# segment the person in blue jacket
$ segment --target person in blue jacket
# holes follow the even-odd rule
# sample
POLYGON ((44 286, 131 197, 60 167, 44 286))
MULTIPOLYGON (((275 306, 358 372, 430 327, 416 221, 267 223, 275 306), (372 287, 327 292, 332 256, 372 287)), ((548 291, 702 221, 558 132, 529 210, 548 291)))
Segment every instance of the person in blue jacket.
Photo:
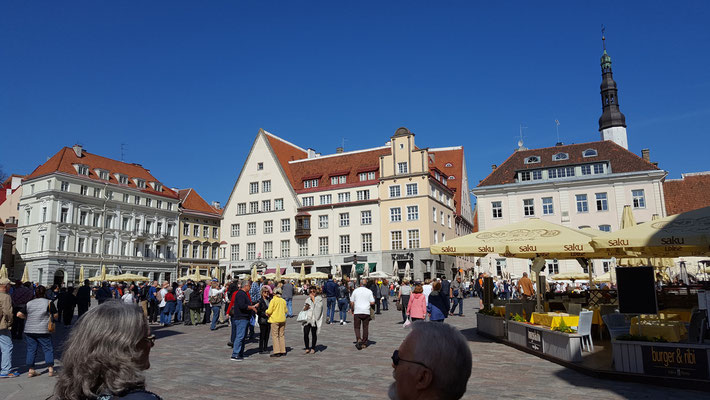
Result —
POLYGON ((432 286, 432 291, 429 296, 429 300, 427 306, 427 312, 430 321, 437 322, 443 322, 446 317, 447 319, 448 309, 448 297, 441 291, 442 285, 440 281, 435 281, 432 286))

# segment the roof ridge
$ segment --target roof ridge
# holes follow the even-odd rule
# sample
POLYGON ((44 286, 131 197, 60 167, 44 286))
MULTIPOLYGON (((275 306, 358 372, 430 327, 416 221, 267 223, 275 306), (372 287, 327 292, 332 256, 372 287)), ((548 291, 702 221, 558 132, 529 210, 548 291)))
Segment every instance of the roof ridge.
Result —
POLYGON ((433 148, 429 148, 428 151, 430 152, 443 151, 462 150, 463 150, 463 146, 451 146, 449 147, 433 148))
POLYGON ((290 142, 265 130, 262 129, 265 134, 270 136, 287 144, 295 148, 304 152, 305 153, 307 153, 307 150, 302 148, 301 147, 290 142))
POLYGON ((355 150, 347 152, 324 155, 313 158, 309 158, 294 160, 289 160, 288 164, 308 161, 311 161, 328 158, 340 156, 349 155, 367 152, 388 149, 390 146, 382 146, 378 147, 366 149, 355 150))

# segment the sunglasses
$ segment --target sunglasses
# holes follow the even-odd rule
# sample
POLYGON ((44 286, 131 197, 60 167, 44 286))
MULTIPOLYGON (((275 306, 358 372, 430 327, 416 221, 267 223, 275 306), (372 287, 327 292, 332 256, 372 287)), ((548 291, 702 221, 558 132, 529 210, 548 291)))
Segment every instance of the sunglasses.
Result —
POLYGON ((144 337, 143 340, 147 340, 150 344, 150 345, 152 348, 155 344, 156 338, 154 334, 151 334, 151 335, 144 337))
POLYGON ((398 366, 400 361, 405 362, 407 362, 419 365, 429 369, 429 367, 422 363, 417 361, 407 360, 403 359, 399 357, 399 350, 394 350, 393 354, 391 358, 394 366, 398 366))

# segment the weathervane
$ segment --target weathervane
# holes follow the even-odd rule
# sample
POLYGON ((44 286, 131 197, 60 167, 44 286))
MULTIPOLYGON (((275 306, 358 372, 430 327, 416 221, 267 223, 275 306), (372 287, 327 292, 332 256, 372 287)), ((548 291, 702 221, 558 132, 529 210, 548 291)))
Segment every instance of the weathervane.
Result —
POLYGON ((605 42, 605 27, 602 23, 601 28, 602 38, 603 50, 606 51, 605 42))

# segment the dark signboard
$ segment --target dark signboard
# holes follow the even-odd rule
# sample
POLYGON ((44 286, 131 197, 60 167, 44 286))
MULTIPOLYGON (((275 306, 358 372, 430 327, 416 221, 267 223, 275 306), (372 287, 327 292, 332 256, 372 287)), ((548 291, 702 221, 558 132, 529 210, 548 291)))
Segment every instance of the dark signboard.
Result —
POLYGON ((619 311, 623 314, 658 314, 658 308, 656 299, 655 276, 654 267, 617 267, 616 270, 619 305, 619 311))
POLYGON ((526 327, 526 342, 528 348, 538 352, 543 352, 542 338, 542 334, 539 330, 528 327, 526 327))
POLYGON ((669 346, 642 346, 642 354, 644 370, 645 374, 657 376, 700 379, 708 380, 708 364, 707 349, 669 346))

